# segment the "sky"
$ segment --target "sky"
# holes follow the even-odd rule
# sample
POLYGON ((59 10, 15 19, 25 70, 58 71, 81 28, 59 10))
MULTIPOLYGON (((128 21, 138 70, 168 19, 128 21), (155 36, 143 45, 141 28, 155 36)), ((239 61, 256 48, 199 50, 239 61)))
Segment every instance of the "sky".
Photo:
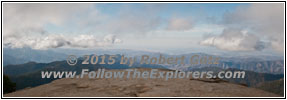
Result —
POLYGON ((3 8, 3 41, 4 47, 11 48, 24 48, 26 47, 38 50, 43 50, 59 48, 84 49, 104 48, 113 49, 134 49, 143 50, 166 51, 171 51, 186 52, 191 50, 201 52, 222 52, 269 53, 273 53, 283 55, 284 51, 284 3, 4 3, 3 8))

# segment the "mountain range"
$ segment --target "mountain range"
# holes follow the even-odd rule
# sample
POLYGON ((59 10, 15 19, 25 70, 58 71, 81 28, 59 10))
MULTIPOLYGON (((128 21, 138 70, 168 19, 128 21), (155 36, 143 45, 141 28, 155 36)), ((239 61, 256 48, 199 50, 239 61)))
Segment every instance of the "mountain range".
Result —
MULTIPOLYGON (((64 52, 63 50, 57 51, 49 50, 43 51, 28 49, 10 49, 4 48, 4 59, 3 59, 5 67, 3 66, 4 74, 9 76, 13 82, 17 83, 16 88, 17 90, 41 85, 49 83, 56 79, 42 79, 40 73, 42 71, 81 71, 82 69, 97 70, 98 68, 115 69, 140 68, 153 68, 166 69, 186 71, 208 71, 208 70, 216 72, 221 71, 245 71, 247 76, 243 79, 224 79, 231 83, 242 84, 247 86, 261 89, 281 95, 282 95, 282 88, 285 88, 282 84, 283 81, 277 81, 284 78, 284 62, 282 58, 277 56, 264 56, 242 57, 227 57, 202 53, 194 53, 178 55, 172 55, 156 52, 139 51, 131 50, 120 50, 116 51, 110 50, 99 50, 95 53, 90 53, 94 50, 87 51, 83 53, 76 53, 80 51, 74 50, 64 52), (144 54, 152 57, 156 57, 162 55, 166 57, 170 57, 185 56, 189 58, 194 55, 205 56, 209 56, 220 57, 219 64, 192 64, 178 65, 156 64, 139 64, 139 61, 136 61, 134 65, 131 67, 127 65, 119 64, 121 54, 125 54, 128 56, 139 56, 144 54), (82 55, 87 53, 91 54, 101 54, 107 56, 106 59, 108 58, 107 52, 113 54, 117 55, 115 64, 110 65, 106 64, 99 64, 91 65, 93 64, 83 65, 81 63, 83 60, 82 55), (68 65, 65 59, 70 54, 76 54, 79 58, 78 64, 74 66, 68 65), (266 87, 270 87, 273 85, 278 86, 273 88, 263 88, 266 87)), ((189 63, 189 59, 186 59, 184 63, 189 63)))
POLYGON ((16 49, 8 48, 4 48, 3 63, 4 66, 11 65, 19 64, 23 64, 29 62, 45 63, 49 63, 55 61, 60 61, 65 60, 68 56, 69 55, 75 55, 78 57, 83 57, 83 55, 90 54, 103 55, 105 54, 114 55, 118 54, 127 56, 131 57, 144 55, 148 55, 151 57, 157 57, 160 55, 162 55, 166 57, 176 57, 185 56, 186 58, 190 58, 194 55, 219 57, 219 64, 190 64, 189 65, 190 61, 189 59, 185 59, 185 65, 176 65, 172 64, 172 65, 168 64, 162 65, 160 65, 170 69, 187 70, 194 68, 208 67, 212 66, 217 67, 224 69, 233 68, 262 73, 281 74, 285 73, 284 72, 284 64, 283 57, 277 56, 269 56, 265 55, 257 56, 240 56, 232 57, 221 55, 213 55, 202 53, 193 53, 177 55, 173 55, 157 52, 143 51, 124 49, 119 49, 111 50, 107 49, 87 50, 72 50, 68 49, 50 50, 35 50, 28 48, 16 49))

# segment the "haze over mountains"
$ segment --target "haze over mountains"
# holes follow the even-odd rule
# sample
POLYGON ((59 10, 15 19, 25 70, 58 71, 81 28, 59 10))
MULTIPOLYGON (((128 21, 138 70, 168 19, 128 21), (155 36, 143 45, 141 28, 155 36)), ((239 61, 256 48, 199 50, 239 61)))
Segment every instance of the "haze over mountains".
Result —
POLYGON ((237 56, 229 57, 225 55, 213 55, 202 53, 193 53, 177 55, 172 55, 164 53, 159 52, 145 51, 134 50, 124 49, 108 49, 86 50, 69 49, 49 50, 35 50, 27 48, 18 49, 4 48, 3 62, 4 66, 8 65, 23 64, 29 62, 45 63, 49 63, 55 61, 62 61, 67 59, 68 55, 75 55, 78 57, 83 57, 83 55, 88 55, 92 54, 101 55, 107 54, 110 55, 114 55, 118 54, 127 56, 132 57, 146 55, 148 55, 152 57, 157 57, 161 55, 165 57, 175 57, 184 56, 188 59, 185 59, 185 65, 175 65, 165 64, 161 66, 171 69, 188 70, 192 68, 211 67, 211 66, 216 67, 218 67, 224 69, 233 68, 252 71, 263 73, 281 74, 284 73, 284 64, 283 57, 279 56, 257 55, 259 56, 237 56), (219 57, 219 64, 190 64, 190 58, 194 55, 219 57))
POLYGON ((79 57, 81 57, 84 55, 95 54, 99 55, 108 54, 112 55, 113 54, 123 54, 127 56, 133 56, 147 54, 145 55, 150 55, 154 54, 154 52, 138 51, 134 50, 122 49, 108 50, 110 49, 92 49, 90 50, 86 49, 82 50, 78 49, 58 49, 40 50, 36 50, 29 48, 3 48, 4 55, 2 56, 4 57, 3 62, 4 66, 11 64, 21 64, 26 63, 31 61, 41 63, 47 63, 51 62, 56 61, 66 60, 67 56, 70 55, 75 55, 79 57))

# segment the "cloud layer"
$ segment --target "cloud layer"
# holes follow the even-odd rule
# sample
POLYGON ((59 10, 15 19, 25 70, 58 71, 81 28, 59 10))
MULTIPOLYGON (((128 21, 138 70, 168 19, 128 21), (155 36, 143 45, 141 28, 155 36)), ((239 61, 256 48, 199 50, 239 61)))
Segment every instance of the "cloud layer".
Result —
MULTIPOLYGON (((111 35, 109 34, 101 38, 97 37, 97 39, 95 35, 86 35, 84 34, 80 35, 58 34, 51 34, 45 31, 45 25, 50 24, 56 25, 58 26, 62 26, 67 23, 72 19, 76 19, 75 16, 83 12, 93 8, 93 4, 87 4, 81 3, 77 4, 73 3, 48 3, 42 4, 26 3, 16 4, 18 3, 8 4, 4 4, 4 31, 4 46, 14 48, 18 48, 29 47, 33 49, 37 49, 41 50, 51 48, 65 47, 78 48, 92 48, 102 46, 109 46, 113 44, 122 42, 122 40, 116 38, 115 35, 111 35)), ((96 13, 96 9, 88 15, 94 14, 94 17, 96 13)))
MULTIPOLYGON (((38 3, 5 3, 4 6, 4 35, 4 45, 13 48, 30 47, 34 49, 43 49, 63 47, 86 48, 90 48, 100 46, 109 46, 114 43, 120 42, 121 40, 116 38, 115 36, 121 36, 127 34, 131 34, 139 37, 156 30, 164 26, 165 27, 161 29, 165 29, 175 31, 179 31, 188 30, 192 28, 191 20, 186 18, 181 18, 163 19, 157 14, 166 6, 163 4, 136 4, 132 5, 128 4, 124 4, 113 16, 100 11, 96 8, 97 4, 87 3, 38 3), (83 30, 94 34, 88 35, 72 35, 76 37, 69 36, 70 34, 66 33, 64 34, 54 33, 58 35, 51 35, 50 30, 45 29, 48 24, 51 24, 57 27, 72 27, 76 30, 83 30), (94 38, 99 34, 106 34, 106 37, 98 38, 100 37, 94 38), (165 20, 169 25, 163 25, 165 20), (142 6, 139 10, 137 6, 142 6), (115 35, 107 35, 109 34, 117 34, 115 35)), ((64 32, 66 28, 62 28, 64 32)))
MULTIPOLYGON (((200 41, 200 45, 213 46, 223 50, 236 51, 247 51, 262 50, 266 48, 271 48, 276 51, 284 53, 284 4, 274 3, 263 3, 243 5, 238 6, 233 12, 227 12, 223 15, 220 23, 211 23, 221 27, 220 31, 213 32, 214 26, 206 29, 204 26, 203 30, 197 31, 195 30, 203 27, 200 26, 208 25, 207 21, 197 18, 203 16, 191 16, 192 14, 181 14, 177 15, 178 13, 166 11, 165 7, 169 5, 165 4, 120 4, 109 9, 98 9, 98 4, 86 3, 38 3, 5 3, 3 6, 3 38, 4 46, 15 48, 30 47, 34 49, 43 49, 63 47, 80 48, 91 48, 101 46, 109 46, 123 41, 119 37, 128 40, 131 38, 137 38, 147 36, 145 39, 154 39, 160 41, 166 39, 160 38, 163 36, 154 37, 157 35, 170 35, 175 36, 174 39, 186 39, 195 38, 192 36, 200 36, 208 30, 213 31, 207 33, 213 33, 219 35, 211 35, 200 41), (76 33, 70 34, 66 32, 66 31, 76 33), (182 34, 185 32, 190 32, 190 34, 182 34), (47 29, 47 26, 53 26, 51 29, 51 27, 47 29), (89 33, 87 34, 81 34, 78 33, 89 33)), ((177 7, 181 4, 177 6, 169 6, 168 9, 174 9, 171 7, 177 7)), ((131 39, 136 45, 137 39, 131 39)), ((190 41, 198 43, 199 40, 192 40, 190 41)), ((187 9, 186 8, 177 10, 183 11, 187 9)), ((163 45, 158 45, 159 48, 163 45)))
POLYGON ((210 36, 208 37, 204 40, 200 42, 201 45, 214 46, 220 49, 232 51, 249 51, 260 50, 264 49, 267 45, 267 44, 263 42, 256 36, 247 32, 248 31, 243 31, 239 29, 225 29, 222 33, 221 35, 217 36, 210 36))
POLYGON ((106 35, 103 39, 99 38, 97 38, 93 35, 82 35, 74 36, 56 35, 46 35, 48 36, 34 37, 33 36, 18 38, 9 38, 4 41, 4 46, 14 48, 18 48, 29 47, 33 49, 41 50, 45 50, 45 49, 62 47, 75 48, 90 48, 108 46, 112 45, 115 43, 119 43, 123 42, 121 40, 116 38, 115 35, 106 35))

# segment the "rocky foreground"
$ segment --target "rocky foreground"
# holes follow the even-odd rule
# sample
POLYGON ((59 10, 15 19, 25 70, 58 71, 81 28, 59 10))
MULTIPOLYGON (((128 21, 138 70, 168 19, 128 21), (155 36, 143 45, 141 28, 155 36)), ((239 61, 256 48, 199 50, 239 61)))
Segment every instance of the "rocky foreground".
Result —
MULTIPOLYGON (((163 79, 125 79, 127 78, 119 79, 92 79, 84 78, 82 79, 59 79, 47 84, 32 88, 28 88, 4 95, 4 97, 279 97, 279 95, 271 93, 265 91, 236 84, 229 83, 218 79, 171 79, 167 81, 163 79)), ((147 69, 140 69, 143 70, 149 70, 147 69)))

